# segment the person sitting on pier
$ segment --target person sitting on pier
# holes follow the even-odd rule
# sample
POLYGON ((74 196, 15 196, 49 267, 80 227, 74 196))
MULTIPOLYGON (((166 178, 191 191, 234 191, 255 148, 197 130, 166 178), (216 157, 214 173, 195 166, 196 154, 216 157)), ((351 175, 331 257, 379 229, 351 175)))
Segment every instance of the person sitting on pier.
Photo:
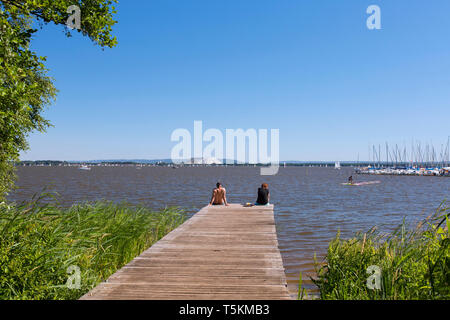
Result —
POLYGON ((270 198, 270 194, 267 183, 263 183, 261 187, 259 188, 258 189, 258 196, 255 205, 269 205, 270 198))
POLYGON ((216 185, 216 187, 213 191, 211 200, 209 205, 222 205, 229 206, 226 199, 226 189, 222 186, 220 182, 219 181, 216 185))

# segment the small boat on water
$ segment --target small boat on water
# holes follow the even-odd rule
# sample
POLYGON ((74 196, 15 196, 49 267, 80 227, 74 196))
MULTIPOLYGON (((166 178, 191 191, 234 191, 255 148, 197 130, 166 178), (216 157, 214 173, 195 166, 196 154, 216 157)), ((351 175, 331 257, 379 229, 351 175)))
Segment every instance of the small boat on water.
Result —
POLYGON ((339 161, 337 162, 335 162, 335 169, 340 170, 341 169, 341 165, 339 161))
POLYGON ((78 168, 80 170, 84 170, 88 171, 92 169, 86 165, 83 165, 78 168))

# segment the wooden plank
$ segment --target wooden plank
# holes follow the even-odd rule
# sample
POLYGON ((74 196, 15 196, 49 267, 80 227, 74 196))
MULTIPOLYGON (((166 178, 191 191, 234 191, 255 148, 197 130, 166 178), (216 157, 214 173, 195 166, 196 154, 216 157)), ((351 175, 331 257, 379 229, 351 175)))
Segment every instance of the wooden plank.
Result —
POLYGON ((144 299, 161 300, 215 300, 261 300, 290 299, 287 287, 283 264, 278 246, 273 210, 273 206, 255 207, 246 208, 240 205, 230 205, 229 207, 221 206, 205 207, 196 214, 114 274, 106 281, 102 283, 81 298, 83 300, 140 300, 144 299))

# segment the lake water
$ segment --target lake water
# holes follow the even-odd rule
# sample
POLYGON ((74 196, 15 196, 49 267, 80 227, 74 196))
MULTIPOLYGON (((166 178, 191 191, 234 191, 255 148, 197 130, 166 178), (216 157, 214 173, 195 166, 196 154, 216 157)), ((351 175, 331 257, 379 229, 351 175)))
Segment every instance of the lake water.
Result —
MULTIPOLYGON (((314 273, 313 257, 315 253, 320 261, 326 252, 328 242, 334 237, 340 228, 343 237, 349 237, 358 231, 366 231, 375 225, 382 231, 391 231, 401 223, 404 216, 408 222, 415 222, 427 216, 435 210, 444 199, 450 195, 450 178, 442 177, 398 176, 353 176, 356 181, 380 180, 380 184, 361 186, 341 186, 354 171, 350 167, 339 170, 332 168, 289 167, 280 169, 276 176, 260 176, 258 167, 190 167, 174 169, 167 167, 144 167, 138 170, 134 167, 94 167, 89 171, 78 170, 74 167, 18 167, 18 188, 8 199, 19 202, 30 199, 33 195, 42 191, 45 187, 60 194, 62 204, 67 205, 79 202, 103 199, 144 204, 155 209, 167 206, 177 206, 185 208, 189 213, 194 213, 207 204, 210 199, 212 189, 219 180, 227 189, 229 203, 255 202, 257 188, 264 182, 268 182, 271 195, 271 201, 275 206, 275 215, 280 249, 285 267, 290 290, 295 293, 300 270, 305 280, 314 273)), ((306 288, 313 289, 311 282, 305 281, 306 288)))

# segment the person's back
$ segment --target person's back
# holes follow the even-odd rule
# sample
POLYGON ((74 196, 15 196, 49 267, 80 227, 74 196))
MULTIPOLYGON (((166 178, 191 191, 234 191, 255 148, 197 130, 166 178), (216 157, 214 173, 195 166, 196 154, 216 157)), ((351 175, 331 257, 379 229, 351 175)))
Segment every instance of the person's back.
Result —
POLYGON ((270 197, 270 193, 268 187, 269 186, 265 183, 259 188, 258 189, 258 195, 256 203, 258 205, 265 205, 269 204, 270 197))
POLYGON ((214 189, 215 199, 215 203, 213 204, 223 204, 223 200, 225 192, 225 187, 224 189, 221 185, 219 188, 214 189))
POLYGON ((215 189, 213 190, 212 197, 210 203, 210 205, 221 205, 225 204, 227 207, 228 205, 226 198, 226 189, 218 182, 215 189))

